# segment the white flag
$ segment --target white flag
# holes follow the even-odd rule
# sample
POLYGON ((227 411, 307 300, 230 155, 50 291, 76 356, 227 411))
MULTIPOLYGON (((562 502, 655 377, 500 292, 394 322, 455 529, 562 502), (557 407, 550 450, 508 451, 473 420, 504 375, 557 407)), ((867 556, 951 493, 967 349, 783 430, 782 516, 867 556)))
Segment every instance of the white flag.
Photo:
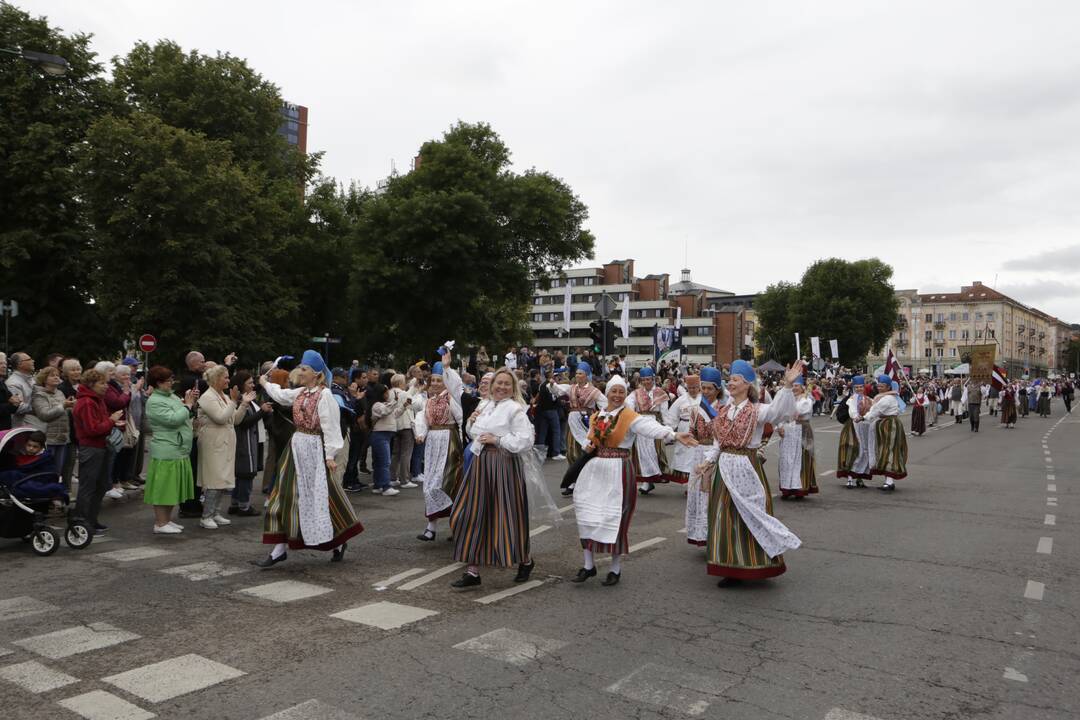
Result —
POLYGON ((799 333, 795 332, 796 355, 796 359, 801 359, 801 351, 800 338, 799 333))
POLYGON ((816 358, 820 357, 820 341, 819 337, 811 337, 811 341, 812 357, 816 358))
POLYGON ((569 278, 567 278, 564 294, 563 310, 564 318, 563 329, 568 333, 570 332, 571 316, 571 286, 569 278))
POLYGON ((621 310, 620 323, 620 328, 624 338, 629 338, 630 334, 630 296, 628 292, 623 301, 623 305, 621 310))
POLYGON ((835 360, 839 360, 838 342, 835 338, 829 341, 832 358, 835 360))
POLYGON ((681 306, 677 306, 677 313, 674 327, 677 329, 681 328, 681 306))

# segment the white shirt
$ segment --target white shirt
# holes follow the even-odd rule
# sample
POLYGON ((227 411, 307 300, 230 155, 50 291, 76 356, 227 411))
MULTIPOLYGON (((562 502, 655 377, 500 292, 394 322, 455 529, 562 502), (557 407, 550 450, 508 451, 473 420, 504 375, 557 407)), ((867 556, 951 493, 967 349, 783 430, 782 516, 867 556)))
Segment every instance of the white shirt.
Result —
MULTIPOLYGON (((533 446, 535 433, 533 426, 527 415, 525 406, 510 398, 499 401, 490 401, 475 413, 467 424, 467 428, 471 437, 478 438, 486 432, 498 438, 497 446, 513 453, 519 453, 533 446)), ((478 440, 474 440, 470 447, 475 454, 479 454, 485 446, 478 440)))
POLYGON ((867 421, 872 421, 881 417, 898 416, 900 413, 897 395, 890 394, 878 397, 867 413, 864 419, 867 421))
POLYGON ((512 352, 508 352, 504 357, 505 364, 507 368, 513 370, 517 368, 517 358, 516 354, 512 352))

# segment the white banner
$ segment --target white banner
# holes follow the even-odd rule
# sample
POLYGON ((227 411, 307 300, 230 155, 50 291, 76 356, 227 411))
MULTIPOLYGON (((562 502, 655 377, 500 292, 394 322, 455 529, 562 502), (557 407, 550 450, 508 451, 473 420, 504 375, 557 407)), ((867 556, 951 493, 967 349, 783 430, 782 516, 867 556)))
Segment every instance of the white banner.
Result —
POLYGON ((568 333, 570 332, 571 320, 571 290, 570 279, 567 278, 565 287, 563 308, 564 318, 563 329, 568 333))
POLYGON ((795 335, 796 353, 796 359, 801 359, 802 355, 801 354, 800 335, 796 331, 795 335))
POLYGON ((815 359, 820 357, 820 341, 819 337, 811 337, 811 343, 812 355, 815 359))
POLYGON ((677 306, 677 313, 674 327, 677 329, 681 328, 681 306, 677 306))
POLYGON ((630 338, 630 296, 628 292, 624 298, 621 312, 620 323, 622 333, 624 338, 630 338))
POLYGON ((838 342, 835 338, 829 341, 832 358, 835 360, 839 360, 838 342))

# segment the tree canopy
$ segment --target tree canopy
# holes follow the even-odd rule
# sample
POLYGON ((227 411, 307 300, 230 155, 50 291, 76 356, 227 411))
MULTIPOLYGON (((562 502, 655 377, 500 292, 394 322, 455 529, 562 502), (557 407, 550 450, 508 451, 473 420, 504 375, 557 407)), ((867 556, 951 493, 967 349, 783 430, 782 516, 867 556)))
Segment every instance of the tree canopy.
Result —
POLYGON ((800 333, 804 355, 808 355, 810 336, 820 336, 825 354, 828 339, 838 339, 841 362, 849 367, 861 364, 869 352, 881 350, 896 326, 899 303, 891 283, 892 268, 877 258, 854 261, 831 258, 818 261, 809 267, 798 284, 780 283, 770 286, 754 300, 758 321, 757 336, 758 344, 770 358, 786 363, 795 359, 794 333, 800 333))

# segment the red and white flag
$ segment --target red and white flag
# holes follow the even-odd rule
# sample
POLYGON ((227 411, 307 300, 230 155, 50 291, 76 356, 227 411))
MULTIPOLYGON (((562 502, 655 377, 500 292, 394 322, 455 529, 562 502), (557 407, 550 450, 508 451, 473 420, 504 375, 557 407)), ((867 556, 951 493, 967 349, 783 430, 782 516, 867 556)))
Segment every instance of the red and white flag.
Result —
POLYGON ((995 365, 993 368, 991 379, 991 386, 999 391, 1003 389, 1008 381, 1007 378, 1007 373, 1005 369, 995 365))
POLYGON ((900 382, 905 376, 904 370, 897 360, 891 348, 888 351, 884 371, 888 375, 895 381, 900 382))

